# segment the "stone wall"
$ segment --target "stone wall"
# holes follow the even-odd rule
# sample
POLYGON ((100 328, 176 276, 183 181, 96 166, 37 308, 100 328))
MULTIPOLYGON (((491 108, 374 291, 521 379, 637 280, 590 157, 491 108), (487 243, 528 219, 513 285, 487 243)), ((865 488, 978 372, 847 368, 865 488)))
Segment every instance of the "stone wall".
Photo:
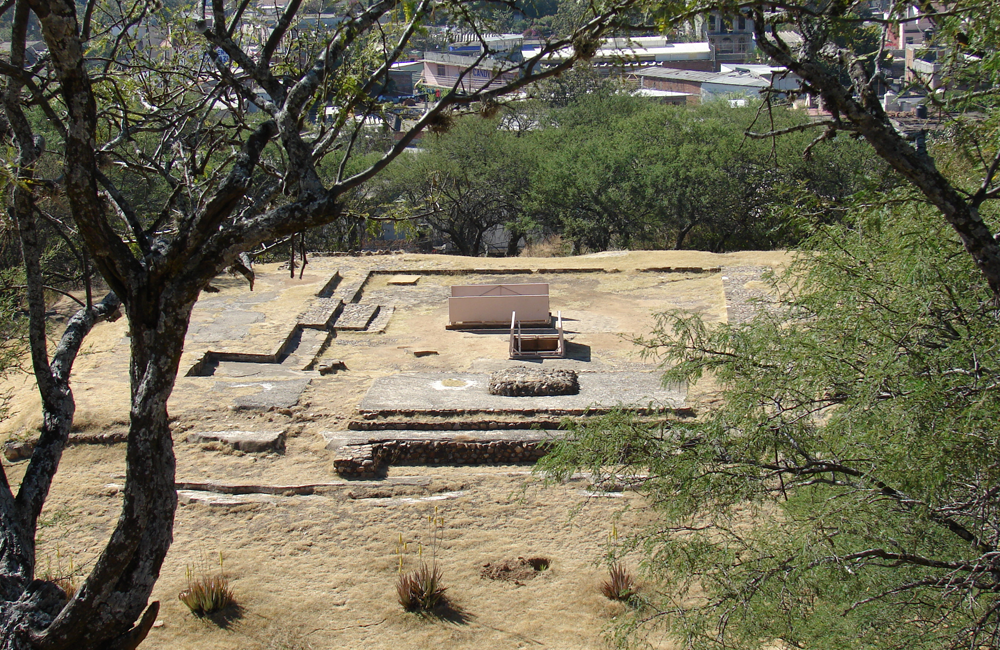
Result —
POLYGON ((533 463, 547 453, 546 443, 542 441, 508 440, 476 441, 461 441, 450 439, 403 440, 381 441, 347 445, 339 449, 334 461, 334 469, 341 476, 351 478, 373 478, 382 474, 389 465, 473 465, 533 463))

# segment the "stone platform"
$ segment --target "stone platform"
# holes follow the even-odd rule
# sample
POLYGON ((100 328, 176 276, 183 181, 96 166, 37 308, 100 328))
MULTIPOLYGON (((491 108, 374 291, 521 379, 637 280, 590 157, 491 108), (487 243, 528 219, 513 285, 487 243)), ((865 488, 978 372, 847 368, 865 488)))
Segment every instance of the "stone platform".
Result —
POLYGON ((511 397, 488 394, 489 375, 468 373, 404 373, 376 379, 357 409, 362 413, 392 414, 406 412, 439 414, 444 413, 497 412, 501 413, 546 412, 568 415, 581 414, 589 410, 606 410, 620 406, 641 409, 664 410, 684 410, 686 391, 680 388, 663 388, 660 383, 661 374, 654 372, 580 372, 579 377, 580 392, 574 395, 511 397))

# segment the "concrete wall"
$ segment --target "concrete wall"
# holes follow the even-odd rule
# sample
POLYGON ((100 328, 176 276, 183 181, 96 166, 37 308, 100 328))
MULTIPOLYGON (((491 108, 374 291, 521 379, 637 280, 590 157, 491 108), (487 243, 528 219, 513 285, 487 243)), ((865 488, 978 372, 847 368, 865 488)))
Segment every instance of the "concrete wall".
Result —
POLYGON ((548 324, 550 320, 549 307, 549 285, 545 283, 527 283, 521 284, 471 285, 456 285, 451 287, 452 295, 449 299, 449 328, 464 324, 510 325, 512 314, 516 312, 518 320, 525 324, 548 324))
MULTIPOLYGON (((460 75, 466 68, 461 65, 450 63, 428 60, 424 61, 423 82, 426 86, 433 88, 445 88, 449 89, 455 85, 460 75)), ((495 71, 488 68, 472 68, 462 79, 459 87, 468 92, 481 89, 489 85, 495 87, 516 80, 519 74, 515 71, 504 73, 494 80, 495 71)))

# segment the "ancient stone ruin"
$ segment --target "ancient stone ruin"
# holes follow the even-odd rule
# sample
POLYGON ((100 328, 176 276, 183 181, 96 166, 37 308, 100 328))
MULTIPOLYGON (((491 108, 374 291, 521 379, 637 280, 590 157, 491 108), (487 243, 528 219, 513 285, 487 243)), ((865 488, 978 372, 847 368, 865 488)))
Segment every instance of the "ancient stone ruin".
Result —
POLYGON ((488 390, 490 394, 514 397, 531 396, 573 395, 578 394, 580 389, 576 370, 550 370, 530 368, 523 366, 516 366, 493 372, 490 376, 488 390))

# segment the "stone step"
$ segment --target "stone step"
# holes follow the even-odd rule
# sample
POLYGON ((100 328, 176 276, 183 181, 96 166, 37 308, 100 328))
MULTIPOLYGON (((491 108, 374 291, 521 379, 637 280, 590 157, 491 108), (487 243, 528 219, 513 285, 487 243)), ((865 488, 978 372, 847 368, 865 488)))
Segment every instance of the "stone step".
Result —
POLYGON ((395 306, 390 306, 380 305, 377 315, 375 317, 369 324, 366 331, 372 333, 384 333, 395 310, 395 306))
POLYGON ((309 377, 286 378, 260 378, 252 377, 241 380, 219 380, 214 383, 212 390, 221 394, 223 399, 232 399, 233 408, 253 410, 289 409, 297 404, 304 390, 308 387, 311 380, 309 377))
POLYGON ((417 420, 407 419, 386 419, 374 417, 370 419, 350 420, 347 428, 352 431, 381 432, 396 431, 469 432, 526 430, 530 431, 538 429, 547 430, 554 430, 559 428, 562 418, 495 419, 440 419, 430 418, 417 420))
POLYGON ((343 279, 338 269, 331 275, 329 279, 317 293, 316 296, 322 298, 329 298, 333 296, 336 289, 343 279))
POLYGON ((359 331, 366 330, 379 311, 381 306, 374 304, 351 303, 345 304, 341 313, 333 325, 335 330, 342 331, 359 331))
POLYGON ((347 478, 374 478, 384 475, 389 465, 479 465, 502 464, 533 464, 548 452, 548 439, 542 440, 487 439, 473 440, 462 438, 439 438, 424 438, 397 439, 377 441, 362 441, 352 444, 345 444, 337 448, 334 460, 334 469, 341 476, 347 478))
POLYGON ((727 313, 727 319, 730 324, 740 324, 750 321, 762 310, 774 309, 773 300, 765 291, 747 287, 748 284, 761 283, 767 268, 756 266, 744 266, 742 267, 723 267, 721 271, 723 275, 722 279, 727 313))
POLYGON ((340 298, 345 303, 355 303, 361 300, 362 290, 369 278, 370 272, 358 277, 354 277, 349 280, 345 279, 341 281, 334 291, 333 295, 340 298))
POLYGON ((343 302, 339 297, 322 297, 314 300, 309 310, 302 314, 298 319, 298 324, 304 328, 319 329, 327 329, 336 318, 342 308, 343 302))
POLYGON ((297 346, 280 364, 285 367, 300 370, 312 369, 317 358, 327 343, 331 335, 328 330, 308 329, 301 329, 297 346))
POLYGON ((527 429, 525 430, 464 430, 442 431, 414 430, 389 430, 365 432, 345 431, 325 431, 321 432, 327 450, 335 451, 345 446, 368 444, 379 444, 392 441, 426 441, 487 442, 500 440, 513 441, 530 441, 535 442, 560 438, 566 435, 564 431, 553 429, 527 429))
POLYGON ((186 438, 188 442, 199 443, 218 442, 240 451, 247 452, 272 452, 283 453, 285 448, 285 431, 210 431, 208 432, 193 432, 188 434, 186 438))

